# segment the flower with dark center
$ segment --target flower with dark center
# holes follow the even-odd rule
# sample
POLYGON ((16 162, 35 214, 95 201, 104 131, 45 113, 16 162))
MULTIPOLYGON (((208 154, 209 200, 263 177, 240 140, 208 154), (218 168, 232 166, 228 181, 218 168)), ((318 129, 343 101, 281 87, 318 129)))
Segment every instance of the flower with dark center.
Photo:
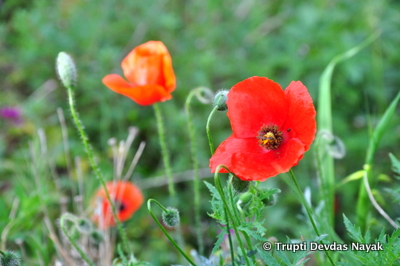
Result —
MULTIPOLYGON (((121 222, 125 221, 131 218, 133 214, 137 211, 142 204, 144 199, 142 194, 139 188, 130 182, 120 181, 115 182, 111 181, 106 184, 107 189, 114 204, 116 208, 118 217, 121 222)), ((101 188, 95 193, 94 200, 96 207, 95 212, 93 216, 92 215, 92 220, 98 224, 102 228, 107 228, 111 226, 115 226, 116 222, 112 214, 111 206, 106 196, 105 190, 101 188)))
MULTIPOLYGON (((306 87, 300 81, 292 81, 284 91, 276 82, 264 77, 251 77, 233 86, 229 93, 227 102, 228 110, 227 114, 230 120, 233 134, 221 143, 210 160, 210 169, 214 173, 218 165, 225 165, 241 179, 249 181, 254 180, 263 181, 268 178, 288 171, 299 162, 314 140, 316 131, 315 110, 311 97, 306 87)), ((219 172, 227 172, 224 168, 219 172)))

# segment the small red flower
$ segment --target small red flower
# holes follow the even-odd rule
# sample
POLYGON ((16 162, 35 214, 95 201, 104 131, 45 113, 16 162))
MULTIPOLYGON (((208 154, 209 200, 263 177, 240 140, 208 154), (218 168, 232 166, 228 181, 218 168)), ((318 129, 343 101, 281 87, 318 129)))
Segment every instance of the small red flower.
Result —
MULTIPOLYGON (((113 202, 117 209, 118 216, 121 222, 128 220, 139 208, 143 202, 143 196, 139 188, 130 182, 120 181, 115 182, 111 181, 106 184, 107 189, 113 202)), ((97 207, 93 216, 92 219, 95 222, 102 228, 107 228, 111 226, 115 226, 116 224, 115 220, 112 213, 111 205, 107 199, 105 191, 102 187, 95 193, 94 200, 97 207)))
POLYGON ((172 98, 171 93, 175 88, 176 80, 172 66, 172 59, 165 45, 160 41, 149 41, 134 48, 123 60, 121 66, 127 81, 117 74, 108 75, 103 78, 102 82, 113 91, 128 97, 140 105, 150 105, 160 101, 165 101, 172 98))
MULTIPOLYGON (((251 77, 233 86, 229 93, 227 102, 228 112, 233 134, 220 145, 210 160, 210 167, 213 173, 220 164, 225 165, 241 179, 247 181, 255 180, 263 181, 270 177, 289 171, 291 167, 296 165, 310 146, 314 139, 316 131, 315 112, 312 99, 305 86, 300 81, 293 81, 283 92, 280 85, 267 78, 261 77, 251 77)), ((227 172, 222 168, 219 172, 227 172)))

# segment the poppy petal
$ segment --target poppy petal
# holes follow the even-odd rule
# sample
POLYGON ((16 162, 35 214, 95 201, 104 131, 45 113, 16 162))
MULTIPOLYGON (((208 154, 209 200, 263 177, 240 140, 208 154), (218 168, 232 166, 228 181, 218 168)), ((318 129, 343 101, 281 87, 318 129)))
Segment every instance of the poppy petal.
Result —
POLYGON ((103 84, 104 84, 109 88, 114 91, 118 93, 123 94, 122 92, 126 90, 135 87, 130 83, 128 82, 120 76, 116 74, 109 74, 111 75, 106 75, 102 80, 103 84))
POLYGON ((233 86, 228 95, 227 106, 228 104, 228 114, 234 135, 238 138, 249 138, 256 137, 258 132, 263 125, 273 124, 280 127, 286 119, 287 109, 285 106, 285 95, 279 84, 278 84, 267 78, 261 77, 251 77, 233 86))
POLYGON ((173 92, 176 86, 176 79, 172 65, 172 59, 168 52, 167 54, 164 54, 163 59, 163 71, 165 83, 165 86, 167 90, 169 93, 173 92))
POLYGON ((150 41, 141 45, 140 45, 131 51, 123 60, 121 66, 125 76, 130 82, 136 85, 159 85, 164 87, 168 92, 172 92, 175 88, 175 77, 172 66, 172 60, 167 49, 163 43, 159 41, 150 41))
MULTIPOLYGON (((281 173, 289 171, 292 166, 296 165, 303 155, 304 151, 304 145, 299 139, 291 139, 277 150, 265 150, 260 146, 256 138, 240 139, 236 138, 232 135, 223 142, 220 145, 210 160, 210 164, 211 172, 215 172, 217 166, 221 164, 226 166, 239 177, 243 180, 249 181, 252 180, 263 181, 270 177, 275 176, 281 173)), ((220 172, 226 172, 223 168, 220 172)))
POLYGON ((144 106, 151 105, 157 102, 163 102, 172 98, 172 95, 165 91, 164 87, 157 85, 146 85, 144 86, 140 86, 136 87, 131 90, 130 90, 125 94, 124 95, 130 98, 137 103, 144 106))
POLYGON ((126 81, 120 76, 116 74, 112 74, 104 77, 102 81, 108 87, 112 90, 118 93, 128 97, 137 103, 144 106, 154 104, 155 102, 168 100, 173 97, 161 86, 156 85, 134 86, 126 81))
MULTIPOLYGON (((218 165, 226 165, 230 170, 232 165, 231 162, 231 158, 233 153, 236 152, 241 149, 242 145, 246 143, 246 139, 239 139, 237 138, 233 135, 229 137, 219 145, 217 149, 210 160, 210 164, 211 172, 214 173, 218 165)), ((225 172, 227 171, 223 169, 222 168, 220 172, 225 172)))
POLYGON ((316 112, 313 103, 312 99, 305 86, 299 81, 292 81, 289 85, 284 91, 288 108, 288 115, 284 125, 281 127, 285 130, 289 128, 291 133, 291 137, 300 139, 305 145, 305 151, 308 150, 315 137, 316 129, 316 124, 315 120, 316 112))
POLYGON ((247 144, 247 148, 240 152, 234 153, 232 156, 232 165, 234 166, 231 170, 239 177, 244 180, 252 180, 263 181, 270 177, 276 176, 281 173, 288 172, 290 168, 297 164, 305 152, 304 145, 299 139, 290 139, 286 144, 281 146, 278 150, 273 150, 265 153, 261 153, 254 152, 258 145, 256 141, 247 144))
MULTIPOLYGON (((119 204, 124 207, 118 211, 118 217, 122 222, 127 220, 139 209, 143 202, 143 196, 139 188, 133 184, 129 182, 122 181, 114 182, 107 182, 106 186, 111 198, 116 205, 119 204)), ((95 195, 95 200, 100 202, 101 210, 93 216, 93 220, 97 223, 104 229, 111 226, 115 226, 116 222, 113 216, 110 204, 108 200, 104 189, 100 188, 95 195)))

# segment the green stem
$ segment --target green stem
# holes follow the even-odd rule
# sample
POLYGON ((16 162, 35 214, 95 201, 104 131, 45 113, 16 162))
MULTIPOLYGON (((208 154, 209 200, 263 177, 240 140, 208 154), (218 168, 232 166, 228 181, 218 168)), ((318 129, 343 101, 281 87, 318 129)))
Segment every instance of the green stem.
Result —
POLYGON ((170 165, 169 154, 165 138, 165 133, 164 128, 163 121, 159 104, 156 103, 152 105, 154 109, 157 122, 157 126, 159 135, 159 140, 161 148, 162 155, 166 173, 168 180, 168 187, 169 193, 172 199, 173 203, 175 203, 175 192, 174 183, 173 179, 170 165))
MULTIPOLYGON (((232 208, 234 213, 234 217, 236 217, 237 221, 236 219, 237 224, 240 224, 240 221, 236 206, 234 203, 233 195, 232 190, 232 185, 230 180, 230 184, 228 186, 229 196, 232 208)), ((252 250, 253 252, 253 248, 250 237, 249 236, 246 232, 242 231, 242 233, 244 236, 247 244, 251 252, 252 250)), ((255 264, 255 258, 253 255, 253 261, 255 264)))
POLYGON ((229 205, 227 201, 223 192, 221 181, 220 181, 218 173, 221 168, 223 168, 229 172, 229 173, 233 174, 226 166, 222 165, 218 165, 215 171, 214 178, 215 185, 220 195, 226 210, 230 219, 231 219, 233 227, 239 243, 239 245, 246 262, 246 265, 251 265, 250 261, 248 259, 244 246, 240 237, 239 232, 236 225, 236 221, 235 221, 231 212, 229 208, 229 205))
POLYGON ((1 250, 0 249, 0 254, 3 256, 7 255, 1 250))
POLYGON ((66 213, 62 215, 60 219, 60 226, 62 230, 72 245, 77 251, 80 255, 83 260, 89 265, 93 266, 95 265, 86 255, 76 243, 74 239, 70 236, 68 231, 66 228, 66 223, 65 225, 66 220, 68 220, 74 223, 76 222, 76 217, 68 213, 66 213))
MULTIPOLYGON (((291 168, 289 172, 293 182, 295 185, 298 193, 301 199, 303 205, 306 209, 307 214, 312 225, 314 229, 314 230, 318 237, 320 236, 320 234, 313 217, 314 214, 312 210, 308 204, 305 198, 294 174, 291 168)), ((325 249, 324 251, 332 265, 336 265, 335 264, 329 254, 325 249)))
POLYGON ((191 91, 188 96, 185 103, 185 108, 187 116, 187 121, 189 133, 190 142, 191 146, 191 157, 193 165, 194 175, 193 185, 194 187, 194 202, 195 218, 197 239, 199 250, 199 254, 202 255, 204 254, 204 244, 203 240, 201 223, 200 214, 200 186, 199 169, 199 165, 196 152, 197 150, 195 131, 191 115, 190 104, 193 97, 198 91, 202 91, 204 89, 201 87, 191 91))
POLYGON ((367 220, 370 207, 370 201, 365 185, 366 181, 372 187, 374 187, 378 181, 376 178, 373 178, 372 171, 373 162, 376 151, 383 136, 388 130, 390 121, 394 114, 395 114, 396 108, 400 100, 400 91, 396 96, 392 101, 388 107, 377 125, 374 130, 370 138, 366 157, 365 164, 366 167, 364 179, 368 179, 364 182, 361 182, 360 186, 358 199, 357 206, 357 224, 361 227, 362 232, 366 232, 367 228, 367 220))
POLYGON ((230 247, 231 258, 232 262, 232 266, 235 266, 234 253, 234 248, 232 239, 229 224, 229 218, 228 216, 226 207, 224 205, 224 210, 225 218, 227 222, 226 225, 228 237, 228 239, 230 247))
POLYGON ((131 250, 126 234, 118 217, 116 209, 114 204, 107 189, 105 181, 94 159, 93 153, 88 141, 88 138, 84 130, 80 120, 77 113, 75 109, 73 92, 71 87, 68 87, 68 94, 70 110, 75 124, 81 137, 83 143, 91 165, 106 194, 106 197, 110 204, 112 211, 113 216, 116 222, 119 233, 120 232, 123 243, 125 250, 129 251, 131 250))
POLYGON ((209 144, 211 155, 215 154, 214 153, 214 148, 213 141, 211 136, 210 127, 210 122, 213 115, 217 110, 218 106, 214 106, 214 107, 209 115, 208 119, 207 120, 206 128, 207 136, 209 144))
POLYGON ((151 207, 151 203, 153 202, 159 206, 163 211, 168 211, 167 209, 156 200, 154 199, 149 199, 147 202, 147 207, 150 214, 159 227, 170 241, 186 259, 191 265, 196 265, 184 252, 177 244, 168 233, 155 216, 152 211, 151 207))

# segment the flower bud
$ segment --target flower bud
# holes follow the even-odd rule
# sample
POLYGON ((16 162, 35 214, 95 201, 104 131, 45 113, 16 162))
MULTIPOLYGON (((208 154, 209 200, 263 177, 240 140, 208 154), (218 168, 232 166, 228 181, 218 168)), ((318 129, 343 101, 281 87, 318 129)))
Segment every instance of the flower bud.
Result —
POLYGON ((76 85, 77 77, 77 73, 75 65, 73 60, 72 57, 68 54, 64 52, 60 52, 57 57, 56 62, 56 70, 59 78, 63 85, 67 88, 72 88, 76 85))
POLYGON ((221 90, 215 95, 214 100, 214 106, 215 106, 219 107, 216 109, 219 111, 224 111, 228 109, 227 104, 226 105, 228 98, 228 92, 230 91, 225 90, 221 90))
POLYGON ((20 264, 21 258, 19 254, 13 251, 4 251, 6 252, 0 251, 0 265, 5 266, 19 266, 20 264))
POLYGON ((251 201, 253 198, 253 194, 249 192, 248 192, 241 194, 238 201, 236 205, 239 211, 243 214, 247 216, 249 209, 249 208, 251 205, 251 201))
POLYGON ((253 194, 249 192, 242 194, 239 198, 239 202, 241 205, 245 205, 250 202, 250 201, 253 197, 253 194))
POLYGON ((92 224, 89 220, 81 218, 76 222, 76 226, 78 230, 78 231, 84 234, 90 234, 92 230, 92 224))
POLYGON ((247 192, 248 191, 250 187, 251 181, 244 181, 238 178, 237 176, 233 176, 232 179, 232 186, 236 192, 241 193, 247 192))
POLYGON ((100 231, 96 230, 92 230, 89 235, 90 239, 94 244, 98 245, 102 242, 104 241, 104 236, 100 231))
POLYGON ((163 211, 162 216, 163 222, 167 227, 174 228, 179 225, 180 221, 179 212, 176 208, 170 207, 169 208, 168 206, 167 211, 163 211))
POLYGON ((267 206, 273 206, 276 202, 276 200, 274 194, 270 195, 269 195, 265 197, 265 198, 261 200, 264 205, 267 206))

